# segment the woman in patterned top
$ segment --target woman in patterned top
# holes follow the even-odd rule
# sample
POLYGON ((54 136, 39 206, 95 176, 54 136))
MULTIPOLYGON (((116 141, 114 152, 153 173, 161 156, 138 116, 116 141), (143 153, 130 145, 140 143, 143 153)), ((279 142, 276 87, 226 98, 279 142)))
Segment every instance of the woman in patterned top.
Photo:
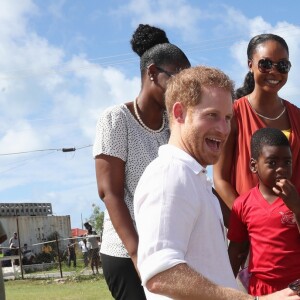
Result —
POLYGON ((104 276, 114 299, 146 299, 136 267, 138 238, 135 226, 133 211, 133 198, 135 189, 139 179, 147 165, 157 156, 158 147, 168 142, 169 134, 168 123, 165 111, 164 94, 168 79, 182 69, 190 67, 190 62, 182 51, 176 46, 170 43, 164 31, 158 28, 147 25, 139 25, 133 35, 131 42, 132 48, 140 57, 141 83, 141 91, 134 101, 112 107, 106 110, 100 118, 97 124, 93 154, 95 158, 97 182, 99 195, 106 205, 102 242, 100 250, 104 276))

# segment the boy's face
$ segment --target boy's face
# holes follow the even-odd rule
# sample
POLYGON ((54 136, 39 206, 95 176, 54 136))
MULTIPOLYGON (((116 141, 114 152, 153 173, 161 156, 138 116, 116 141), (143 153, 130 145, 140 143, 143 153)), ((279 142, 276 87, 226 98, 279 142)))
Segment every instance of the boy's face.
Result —
POLYGON ((260 183, 266 186, 271 189, 276 186, 276 182, 282 179, 290 179, 292 175, 292 156, 290 148, 286 146, 270 146, 266 145, 262 147, 261 152, 257 160, 251 159, 251 170, 253 173, 257 173, 260 183))

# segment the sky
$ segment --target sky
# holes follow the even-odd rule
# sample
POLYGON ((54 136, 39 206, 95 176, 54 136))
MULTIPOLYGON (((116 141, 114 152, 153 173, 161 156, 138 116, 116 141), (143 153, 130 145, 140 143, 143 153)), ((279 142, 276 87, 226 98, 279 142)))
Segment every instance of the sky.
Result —
POLYGON ((275 33, 285 38, 289 46, 292 66, 287 83, 279 95, 300 107, 299 76, 296 71, 300 69, 300 2, 292 0, 241 1, 237 0, 222 1, 152 0, 55 0, 2 0, 0 14, 0 202, 51 202, 54 215, 71 215, 71 226, 81 228, 81 220, 85 221, 91 215, 93 203, 105 208, 98 196, 92 147, 94 140, 97 119, 105 108, 135 99, 140 89, 139 57, 131 50, 129 41, 139 23, 154 25, 165 30, 170 41, 180 47, 187 55, 193 66, 201 64, 220 68, 235 81, 237 88, 241 85, 247 70, 246 48, 251 37, 263 33, 275 33), (62 152, 62 148, 76 148, 75 152, 62 152))

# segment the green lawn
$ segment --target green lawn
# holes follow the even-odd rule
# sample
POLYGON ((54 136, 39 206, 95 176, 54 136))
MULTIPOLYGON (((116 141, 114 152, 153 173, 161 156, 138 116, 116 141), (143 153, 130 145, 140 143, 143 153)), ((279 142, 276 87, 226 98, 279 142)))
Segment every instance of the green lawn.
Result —
POLYGON ((9 300, 22 300, 26 299, 35 300, 45 299, 50 300, 93 300, 97 299, 102 300, 112 300, 112 298, 102 275, 95 277, 91 276, 79 277, 60 282, 51 279, 45 280, 31 280, 27 279, 23 280, 5 281, 6 299, 9 300))

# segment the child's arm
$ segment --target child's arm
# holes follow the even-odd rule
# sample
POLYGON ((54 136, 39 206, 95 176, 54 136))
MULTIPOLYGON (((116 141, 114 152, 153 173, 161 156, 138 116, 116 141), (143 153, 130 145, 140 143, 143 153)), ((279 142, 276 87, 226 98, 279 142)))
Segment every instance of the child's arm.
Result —
POLYGON ((245 243, 243 242, 238 242, 230 241, 229 247, 228 249, 228 253, 232 269, 235 277, 236 277, 239 271, 242 264, 244 263, 245 259, 245 243))
POLYGON ((294 214, 298 229, 300 234, 300 197, 295 186, 288 180, 286 179, 281 179, 276 183, 277 187, 274 187, 273 190, 278 196, 282 198, 286 205, 294 214))

